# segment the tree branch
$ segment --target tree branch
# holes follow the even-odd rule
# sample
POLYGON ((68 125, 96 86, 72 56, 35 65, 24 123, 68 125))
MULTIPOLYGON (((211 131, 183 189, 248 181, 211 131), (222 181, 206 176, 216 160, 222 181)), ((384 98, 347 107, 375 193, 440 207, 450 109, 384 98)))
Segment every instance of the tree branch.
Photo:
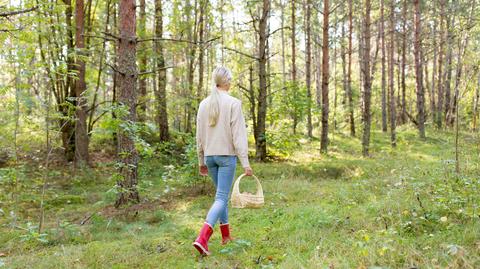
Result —
POLYGON ((167 66, 165 67, 159 68, 155 70, 147 71, 138 73, 139 77, 141 75, 151 74, 152 73, 156 73, 157 71, 164 70, 171 68, 174 68, 174 66, 167 66))
POLYGON ((259 60, 260 59, 256 57, 240 51, 238 50, 227 47, 224 47, 224 49, 232 51, 244 56, 255 60, 259 60))
POLYGON ((196 42, 189 40, 182 39, 166 38, 154 38, 156 37, 142 39, 138 39, 137 42, 137 43, 149 41, 167 41, 174 42, 187 43, 195 45, 201 45, 212 42, 220 38, 220 36, 218 36, 205 41, 200 42, 196 42))
POLYGON ((36 10, 38 7, 36 6, 28 9, 13 11, 0 13, 0 17, 7 17, 12 16, 29 12, 36 10))
POLYGON ((127 75, 126 74, 120 71, 114 66, 106 62, 104 63, 111 68, 113 68, 111 69, 118 73, 123 75, 127 75))

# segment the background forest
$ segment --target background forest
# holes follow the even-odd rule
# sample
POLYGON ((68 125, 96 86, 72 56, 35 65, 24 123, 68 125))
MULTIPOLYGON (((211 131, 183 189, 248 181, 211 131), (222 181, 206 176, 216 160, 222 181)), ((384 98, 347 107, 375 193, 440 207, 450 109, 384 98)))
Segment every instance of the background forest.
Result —
MULTIPOLYGON (((479 172, 480 12, 478 0, 183 0, 0 0, 0 249, 0 268, 205 268, 480 268, 479 172), (255 173, 262 181, 267 203, 261 210, 232 210, 233 235, 239 239, 227 247, 212 243, 214 256, 200 260, 190 245, 215 192, 209 179, 198 176, 194 134, 197 105, 211 91, 210 73, 221 64, 233 72, 232 95, 242 100, 249 131, 250 155, 255 173)), ((254 189, 254 182, 246 182, 242 189, 254 189)))

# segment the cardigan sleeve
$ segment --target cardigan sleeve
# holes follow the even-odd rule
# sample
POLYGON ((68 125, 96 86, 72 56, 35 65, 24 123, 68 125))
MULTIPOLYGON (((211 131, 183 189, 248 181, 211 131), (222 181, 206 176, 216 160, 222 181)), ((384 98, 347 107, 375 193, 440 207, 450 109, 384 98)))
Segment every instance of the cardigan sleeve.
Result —
POLYGON ((204 146, 202 137, 203 131, 203 126, 202 117, 200 116, 201 112, 200 114, 201 106, 197 114, 196 125, 197 126, 196 131, 196 142, 197 148, 198 164, 201 166, 205 165, 204 158, 204 146))
POLYGON ((242 110, 242 106, 241 101, 237 100, 237 101, 233 103, 232 109, 231 120, 231 125, 233 140, 234 149, 236 154, 240 161, 241 165, 245 168, 250 166, 248 158, 248 145, 247 132, 246 125, 242 110))

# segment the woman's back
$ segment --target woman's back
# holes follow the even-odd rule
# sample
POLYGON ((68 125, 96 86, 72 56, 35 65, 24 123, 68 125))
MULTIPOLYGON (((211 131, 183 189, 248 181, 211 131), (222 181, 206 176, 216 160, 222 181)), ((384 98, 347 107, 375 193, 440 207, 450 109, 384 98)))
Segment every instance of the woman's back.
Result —
POLYGON ((199 150, 203 150, 203 156, 224 155, 238 155, 243 167, 248 167, 248 147, 246 129, 244 117, 242 111, 242 105, 240 100, 231 96, 226 91, 219 91, 218 99, 219 109, 218 118, 214 126, 210 126, 209 119, 209 103, 212 97, 210 96, 203 100, 200 104, 197 116, 197 143, 199 150))

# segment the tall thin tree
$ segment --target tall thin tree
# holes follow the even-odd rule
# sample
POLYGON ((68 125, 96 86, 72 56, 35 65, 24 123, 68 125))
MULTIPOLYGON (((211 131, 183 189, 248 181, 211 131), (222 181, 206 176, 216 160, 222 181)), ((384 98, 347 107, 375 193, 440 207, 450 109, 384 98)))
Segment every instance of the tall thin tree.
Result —
POLYGON ((395 0, 390 0, 391 5, 390 6, 390 24, 389 35, 390 35, 388 56, 389 58, 388 69, 389 83, 388 87, 389 95, 389 106, 390 122, 391 144, 392 147, 396 147, 396 110, 395 99, 394 76, 394 66, 395 68, 394 59, 394 54, 395 32, 395 0))
MULTIPOLYGON (((156 93, 155 91, 156 101, 156 107, 157 113, 156 117, 159 128, 159 135, 161 141, 168 141, 169 139, 168 110, 167 112, 167 93, 166 89, 167 81, 167 72, 165 64, 164 50, 162 41, 157 41, 155 44, 156 60, 156 64, 158 71, 158 85, 156 93)), ((155 0, 155 35, 157 39, 163 39, 163 11, 162 0, 155 0)))
POLYGON ((385 32, 384 5, 384 0, 380 0, 380 24, 381 46, 381 100, 382 122, 382 131, 387 133, 387 119, 386 96, 386 60, 385 37, 385 32))
POLYGON ((75 110, 75 161, 76 165, 84 165, 89 163, 89 153, 88 149, 89 145, 89 138, 87 132, 87 114, 86 110, 87 102, 86 90, 85 73, 85 63, 84 59, 85 55, 84 51, 85 45, 85 29, 84 24, 85 20, 84 9, 84 0, 76 0, 75 11, 75 21, 76 25, 75 40, 75 46, 78 53, 76 59, 76 69, 78 73, 78 77, 75 82, 75 91, 77 98, 77 106, 75 110))
POLYGON ((118 102, 123 111, 119 116, 123 124, 120 124, 118 132, 118 160, 119 174, 122 178, 117 181, 117 186, 119 190, 118 196, 114 206, 117 207, 124 205, 130 202, 138 203, 140 200, 137 187, 138 181, 137 175, 138 163, 138 153, 135 147, 133 129, 130 125, 136 122, 136 92, 137 82, 136 47, 137 43, 136 32, 136 0, 120 0, 119 13, 119 25, 120 35, 118 41, 118 65, 117 69, 119 73, 118 77, 119 91, 118 102))
POLYGON ((322 60, 322 117, 321 121, 322 125, 321 132, 321 146, 320 151, 323 153, 327 153, 328 149, 328 138, 329 120, 328 122, 329 114, 329 96, 328 92, 329 80, 329 17, 330 13, 329 6, 329 0, 324 0, 323 15, 323 27, 322 60))
POLYGON ((425 101, 424 103, 425 96, 423 86, 423 69, 422 64, 423 64, 421 36, 422 31, 421 24, 421 17, 420 0, 414 0, 415 16, 414 22, 415 28, 415 40, 414 44, 415 56, 416 83, 417 107, 417 125, 419 133, 420 138, 425 139, 425 129, 424 125, 425 119, 425 101))
POLYGON ((363 109, 362 113, 363 123, 362 150, 362 155, 366 157, 369 156, 370 137, 371 121, 371 111, 370 113, 371 105, 371 86, 370 63, 370 43, 371 35, 370 31, 371 17, 371 0, 365 0, 365 13, 363 29, 363 54, 362 52, 363 60, 363 66, 362 70, 363 76, 363 109))
POLYGON ((348 110, 350 126, 350 135, 355 137, 355 127, 354 106, 353 102, 352 83, 352 57, 353 49, 352 45, 353 33, 353 5, 352 0, 348 0, 348 7, 349 11, 348 12, 349 24, 348 47, 348 57, 347 80, 347 90, 348 106, 348 110))
POLYGON ((311 37, 312 39, 311 30, 311 12, 312 4, 311 0, 307 0, 306 3, 306 26, 305 24, 306 30, 306 53, 305 58, 306 56, 305 63, 306 80, 307 94, 307 131, 309 137, 313 137, 312 115, 311 108, 311 62, 312 58, 311 47, 311 37))

